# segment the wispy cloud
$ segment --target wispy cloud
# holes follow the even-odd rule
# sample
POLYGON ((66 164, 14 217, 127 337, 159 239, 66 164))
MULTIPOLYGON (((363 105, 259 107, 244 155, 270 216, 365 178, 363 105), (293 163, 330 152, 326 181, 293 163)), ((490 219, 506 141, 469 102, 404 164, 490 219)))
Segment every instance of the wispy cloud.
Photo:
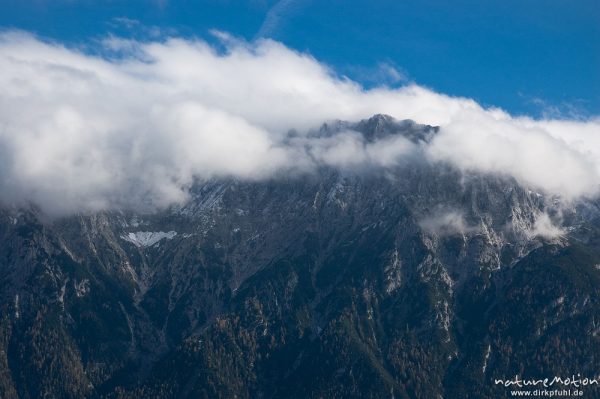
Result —
POLYGON ((349 66, 342 72, 346 72, 353 79, 367 85, 381 85, 396 86, 400 84, 405 84, 410 82, 410 79, 406 71, 390 62, 381 62, 372 67, 358 66, 349 66))
POLYGON ((590 114, 585 107, 585 103, 583 100, 573 101, 564 101, 558 104, 548 102, 548 101, 538 97, 532 97, 529 102, 538 108, 543 118, 548 119, 559 119, 584 120, 589 118, 590 114))
POLYGON ((553 239, 558 238, 564 235, 565 231, 561 227, 554 224, 550 217, 547 213, 539 213, 536 217, 533 227, 526 233, 531 237, 540 237, 548 239, 553 239))
POLYGON ((276 32, 284 24, 285 20, 291 16, 295 12, 307 1, 305 0, 279 0, 274 6, 269 9, 262 24, 256 34, 254 39, 263 38, 271 38, 276 32))
POLYGON ((226 41, 227 51, 218 51, 204 41, 172 38, 159 41, 104 41, 103 46, 121 46, 118 58, 92 55, 19 32, 8 32, 0 37, 0 202, 34 202, 50 213, 132 207, 159 207, 186 200, 188 188, 196 178, 233 176, 244 179, 260 179, 291 171, 312 171, 317 164, 351 168, 369 165, 384 168, 393 167, 401 160, 417 156, 428 161, 450 163, 461 170, 508 175, 540 190, 572 198, 584 195, 597 195, 600 187, 600 120, 576 121, 514 117, 498 109, 484 109, 473 100, 447 96, 413 84, 394 89, 380 86, 369 90, 346 78, 342 78, 310 56, 290 49, 272 40, 261 40, 252 44, 237 40, 226 41), (410 119, 442 127, 431 143, 418 145, 401 138, 368 144, 357 132, 345 131, 327 139, 307 135, 308 130, 332 119, 357 120, 383 112, 399 119, 410 119), (286 133, 294 127, 299 133, 292 140, 286 133))
POLYGON ((476 226, 472 226, 468 225, 462 212, 458 210, 437 210, 419 221, 419 226, 426 232, 441 235, 448 235, 463 234, 478 232, 479 228, 476 226))
POLYGON ((171 35, 175 35, 177 33, 175 29, 171 28, 166 29, 153 25, 142 24, 139 20, 122 16, 113 18, 106 23, 110 31, 133 38, 142 39, 157 39, 171 35))

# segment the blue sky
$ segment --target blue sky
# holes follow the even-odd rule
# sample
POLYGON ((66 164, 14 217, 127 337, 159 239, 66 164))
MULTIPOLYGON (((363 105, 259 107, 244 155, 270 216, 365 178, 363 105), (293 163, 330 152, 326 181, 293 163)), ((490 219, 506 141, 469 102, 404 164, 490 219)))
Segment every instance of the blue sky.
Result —
POLYGON ((31 31, 44 37, 73 44, 81 44, 110 33, 140 37, 151 35, 154 27, 174 35, 208 37, 211 29, 226 31, 250 41, 262 36, 278 40, 290 47, 310 54, 336 71, 369 86, 384 84, 395 86, 413 82, 447 94, 472 98, 486 106, 498 106, 514 114, 575 118, 600 114, 600 14, 597 1, 533 0, 474 1, 470 0, 442 1, 335 0, 325 1, 308 0, 252 1, 217 0, 210 1, 128 0, 93 1, 83 0, 1 0, 0 26, 31 31), (140 22, 127 24, 124 18, 140 22))

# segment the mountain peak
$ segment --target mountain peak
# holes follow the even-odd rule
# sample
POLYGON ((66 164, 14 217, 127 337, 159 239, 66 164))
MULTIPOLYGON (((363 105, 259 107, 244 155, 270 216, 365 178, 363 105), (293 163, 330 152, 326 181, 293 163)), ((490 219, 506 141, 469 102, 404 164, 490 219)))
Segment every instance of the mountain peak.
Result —
POLYGON ((401 135, 415 142, 422 141, 429 141, 434 134, 438 132, 439 128, 428 125, 419 124, 414 121, 409 119, 403 120, 398 120, 386 114, 377 114, 368 119, 365 119, 353 125, 353 129, 362 133, 368 141, 372 142, 394 135, 401 135))
POLYGON ((409 119, 399 120, 387 114, 375 114, 372 117, 355 122, 337 120, 325 123, 321 126, 317 133, 320 136, 326 136, 333 135, 342 131, 349 130, 360 132, 368 142, 374 142, 395 135, 401 135, 414 142, 424 141, 427 142, 439 131, 439 127, 435 126, 419 124, 414 121, 409 119))

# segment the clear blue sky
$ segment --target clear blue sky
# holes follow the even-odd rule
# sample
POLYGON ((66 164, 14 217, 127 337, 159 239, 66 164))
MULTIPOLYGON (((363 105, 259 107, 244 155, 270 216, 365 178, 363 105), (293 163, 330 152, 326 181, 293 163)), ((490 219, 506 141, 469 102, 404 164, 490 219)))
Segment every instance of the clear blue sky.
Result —
POLYGON ((497 1, 463 0, 446 1, 436 0, 405 1, 379 0, 249 0, 147 0, 0 0, 0 27, 33 31, 41 36, 79 45, 110 32, 125 35, 142 35, 150 30, 139 28, 155 26, 186 37, 195 36, 206 38, 210 29, 219 29, 250 40, 260 36, 271 37, 301 51, 306 51, 338 72, 361 82, 367 86, 383 83, 397 85, 412 81, 447 94, 471 97, 487 106, 499 106, 514 114, 540 115, 544 113, 566 117, 600 115, 600 3, 596 0, 507 0, 497 1), (395 80, 380 71, 382 64, 396 68, 407 80, 395 80), (124 17, 139 21, 139 25, 130 29, 116 23, 114 19, 124 17))

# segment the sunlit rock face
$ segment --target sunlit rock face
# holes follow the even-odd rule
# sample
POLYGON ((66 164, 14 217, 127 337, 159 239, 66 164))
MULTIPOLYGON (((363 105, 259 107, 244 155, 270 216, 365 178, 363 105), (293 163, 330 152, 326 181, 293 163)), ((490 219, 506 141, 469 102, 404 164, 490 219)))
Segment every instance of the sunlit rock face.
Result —
POLYGON ((503 397, 505 390, 492 384, 493 378, 569 376, 574 373, 594 377, 600 354, 600 244, 599 203, 594 200, 564 201, 504 176, 459 171, 450 165, 411 155, 436 135, 439 129, 379 115, 361 122, 332 122, 311 133, 325 139, 350 131, 363 136, 362 146, 401 142, 411 150, 403 157, 382 162, 350 162, 263 180, 215 179, 195 183, 187 203, 147 214, 126 210, 49 219, 34 207, 5 207, 0 213, 0 397, 173 397, 414 397, 418 398, 503 397))

